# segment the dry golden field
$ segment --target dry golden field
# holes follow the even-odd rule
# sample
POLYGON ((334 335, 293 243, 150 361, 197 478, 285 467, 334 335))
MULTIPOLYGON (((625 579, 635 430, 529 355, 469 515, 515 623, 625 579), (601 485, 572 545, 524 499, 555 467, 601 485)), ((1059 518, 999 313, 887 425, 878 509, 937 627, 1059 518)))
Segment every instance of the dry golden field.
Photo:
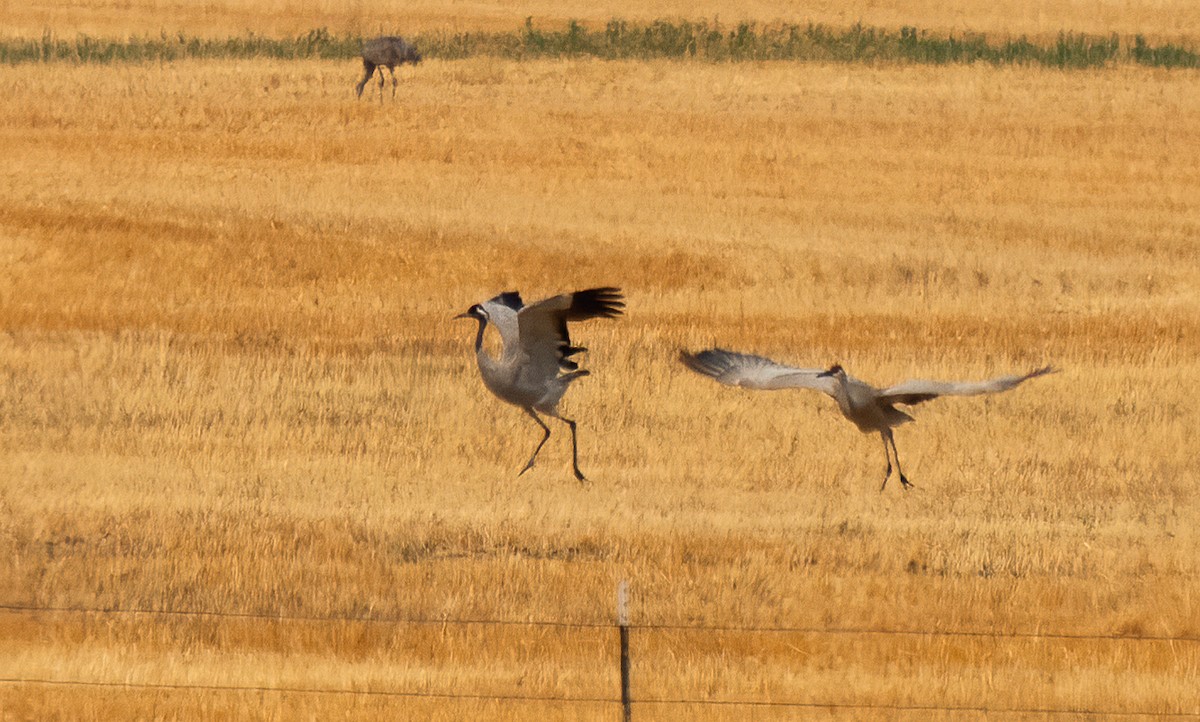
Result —
POLYGON ((337 0, 73 0, 0 0, 1 34, 9 36, 40 36, 45 29, 69 36, 76 33, 122 37, 135 34, 185 31, 190 35, 225 36, 249 31, 269 35, 295 35, 323 26, 337 33, 413 32, 431 30, 513 30, 530 17, 540 24, 561 24, 572 19, 596 26, 616 17, 639 22, 666 18, 707 19, 736 24, 740 21, 814 23, 847 26, 856 23, 893 28, 908 24, 940 32, 967 32, 1052 38, 1061 31, 1129 35, 1140 33, 1154 40, 1200 41, 1200 5, 1191 0, 808 0, 802 3, 785 0, 661 0, 636 4, 623 0, 540 0, 518 3, 511 0, 476 0, 468 3, 443 0, 384 0, 344 2, 337 0))
POLYGON ((646 62, 465 60, 405 70, 400 102, 354 101, 355 63, 242 61, 99 67, 0 67, 0 596, 0 719, 618 719, 614 586, 629 579, 635 625, 632 635, 634 699, 787 701, 792 707, 639 703, 635 719, 1072 719, 1045 710, 1200 714, 1200 553, 1195 392, 1200 383, 1200 205, 1200 74, 1116 68, 1098 71, 646 62), (531 298, 606 283, 625 288, 628 317, 577 326, 593 375, 572 388, 563 409, 578 420, 586 488, 571 479, 567 436, 560 425, 531 473, 515 476, 539 436, 529 420, 485 391, 470 352, 474 326, 451 316, 503 289, 531 298), (999 397, 935 401, 896 436, 914 491, 880 491, 879 439, 861 435, 817 394, 742 392, 688 374, 676 352, 715 343, 810 366, 838 362, 877 383, 917 376, 977 378, 1053 362, 1064 370, 999 397), (595 627, 404 624, 406 618, 555 621, 595 627), (693 631, 694 626, 795 628, 796 632, 693 631), (171 610, 177 614, 101 613, 105 610, 171 610), (862 630, 980 634, 879 634, 862 630))

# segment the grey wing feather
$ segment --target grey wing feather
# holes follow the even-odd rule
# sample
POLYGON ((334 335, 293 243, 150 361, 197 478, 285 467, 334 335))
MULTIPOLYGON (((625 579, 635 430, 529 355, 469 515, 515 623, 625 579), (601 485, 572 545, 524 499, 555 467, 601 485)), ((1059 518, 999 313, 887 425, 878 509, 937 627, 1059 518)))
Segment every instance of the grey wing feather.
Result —
POLYGON ((771 390, 794 388, 810 389, 833 395, 836 381, 829 377, 817 377, 824 369, 800 368, 783 365, 764 357, 716 348, 696 353, 681 352, 680 361, 694 372, 710 377, 723 384, 754 389, 771 390))
POLYGON ((879 393, 879 398, 893 403, 914 404, 933 399, 940 396, 955 395, 965 396, 1003 392, 1014 388, 1027 380, 1058 371, 1050 366, 1046 366, 1022 375, 1008 375, 977 382, 963 382, 920 380, 909 380, 885 389, 879 393))
POLYGON ((580 321, 595 318, 614 318, 622 314, 625 305, 619 288, 601 287, 552 297, 523 308, 517 315, 521 348, 529 359, 531 366, 546 374, 555 374, 561 369, 570 371, 578 368, 577 364, 567 358, 586 349, 571 345, 567 325, 568 321, 580 321))

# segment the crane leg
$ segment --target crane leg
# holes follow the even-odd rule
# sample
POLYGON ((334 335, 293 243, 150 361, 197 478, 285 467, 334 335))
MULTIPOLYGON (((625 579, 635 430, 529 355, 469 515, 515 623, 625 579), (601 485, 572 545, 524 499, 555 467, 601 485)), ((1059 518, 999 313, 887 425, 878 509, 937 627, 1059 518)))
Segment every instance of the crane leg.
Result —
POLYGON ((573 470, 577 480, 583 483, 587 482, 586 478, 580 470, 578 464, 576 421, 560 417, 558 417, 568 425, 571 431, 572 441, 573 465, 573 470))
POLYGON ((374 73, 375 69, 374 65, 364 60, 364 75, 356 87, 356 91, 357 97, 361 98, 362 93, 366 83, 370 80, 374 73))
MULTIPOLYGON (((901 467, 897 449, 896 448, 894 440, 894 435, 890 429, 887 431, 887 439, 891 444, 893 454, 896 460, 896 466, 902 486, 902 488, 906 490, 915 486, 906 478, 901 467)), ((889 463, 889 474, 890 472, 890 461, 889 463)))
POLYGON ((892 472, 891 455, 888 446, 888 433, 884 432, 880 432, 885 451, 885 458, 887 461, 887 466, 884 479, 880 489, 881 494, 886 487, 887 482, 890 478, 892 472))
POLYGON ((532 408, 526 407, 524 409, 529 416, 543 429, 544 435, 526 464, 517 476, 522 475, 532 467, 539 453, 551 434, 549 427, 539 418, 532 408))
POLYGON ((398 81, 393 67, 389 66, 388 65, 388 69, 391 75, 392 83, 392 95, 393 99, 395 98, 398 81))
POLYGON ((577 432, 577 425, 575 421, 558 415, 555 411, 546 412, 543 408, 543 412, 558 419, 568 425, 571 431, 572 447, 572 455, 573 469, 576 479, 582 483, 586 483, 588 481, 579 468, 578 463, 577 432))

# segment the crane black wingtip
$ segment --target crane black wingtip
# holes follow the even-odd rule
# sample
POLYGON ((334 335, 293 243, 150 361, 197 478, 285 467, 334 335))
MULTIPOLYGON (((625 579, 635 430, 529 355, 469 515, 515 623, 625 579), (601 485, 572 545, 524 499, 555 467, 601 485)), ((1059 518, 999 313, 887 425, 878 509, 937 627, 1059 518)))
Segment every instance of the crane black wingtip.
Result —
POLYGON ((570 317, 580 319, 600 317, 605 318, 613 318, 623 314, 625 306, 623 295, 618 287, 597 287, 576 292, 572 294, 570 317))
POLYGON ((1034 378, 1050 374, 1060 373, 1063 370, 1050 364, 1048 364, 1040 368, 1036 369, 1028 374, 1026 378, 1034 378))
POLYGON ((696 353, 692 353, 681 349, 679 356, 680 362, 691 370, 699 374, 715 378, 725 371, 727 365, 721 362, 723 352, 719 349, 710 349, 696 353))
POLYGON ((703 373, 699 367, 697 355, 683 349, 680 349, 678 355, 678 361, 691 370, 699 373, 703 373))

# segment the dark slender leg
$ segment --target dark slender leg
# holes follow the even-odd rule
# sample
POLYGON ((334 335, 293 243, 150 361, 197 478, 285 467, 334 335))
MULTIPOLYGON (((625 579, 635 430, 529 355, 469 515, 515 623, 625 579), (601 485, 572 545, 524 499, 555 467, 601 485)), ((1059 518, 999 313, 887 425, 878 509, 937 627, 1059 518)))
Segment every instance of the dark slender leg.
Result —
POLYGON ((579 468, 578 463, 576 422, 567 418, 558 417, 570 427, 572 438, 573 466, 574 473, 578 481, 583 482, 587 482, 587 480, 579 468))
POLYGON ((896 459, 896 466, 902 486, 902 488, 906 490, 914 486, 906 477, 903 473, 894 440, 894 436, 891 430, 889 428, 887 435, 888 440, 890 440, 893 453, 896 459))
POLYGON ((529 416, 543 429, 544 435, 540 442, 525 466, 518 474, 520 476, 532 467, 538 454, 550 436, 551 434, 549 427, 539 418, 532 408, 526 407, 524 409, 529 416))
POLYGON ((378 68, 379 78, 380 99, 381 105, 383 102, 383 92, 385 84, 386 77, 382 66, 378 68))
POLYGON ((364 74, 357 86, 357 97, 361 98, 364 87, 374 74, 375 68, 374 64, 364 60, 364 74))
POLYGON ((879 492, 883 492, 892 472, 891 456, 888 447, 888 438, 890 434, 890 430, 887 432, 880 432, 885 451, 885 457, 887 460, 887 468, 885 474, 885 476, 879 492))
POLYGON ((577 432, 576 421, 559 416, 555 411, 548 414, 568 425, 571 431, 573 471, 578 481, 585 483, 588 481, 579 468, 578 463, 577 432))
POLYGON ((393 89, 392 94, 393 99, 395 98, 398 81, 393 66, 389 65, 388 69, 391 75, 393 89))

